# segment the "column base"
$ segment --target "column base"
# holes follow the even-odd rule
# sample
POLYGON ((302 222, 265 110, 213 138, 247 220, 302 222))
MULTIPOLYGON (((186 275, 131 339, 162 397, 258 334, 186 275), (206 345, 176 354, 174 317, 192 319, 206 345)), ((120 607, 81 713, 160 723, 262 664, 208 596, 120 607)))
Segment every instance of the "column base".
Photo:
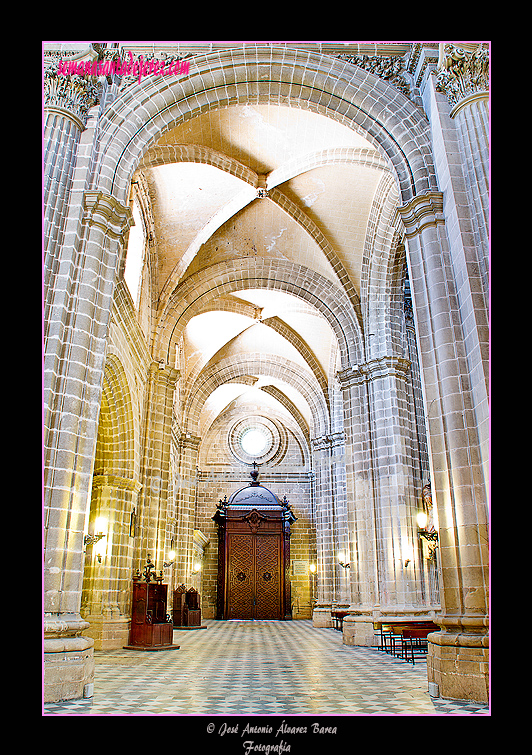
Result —
POLYGON ((43 698, 45 703, 89 697, 93 695, 94 672, 93 639, 88 637, 68 637, 64 638, 44 639, 44 665, 43 698))
POLYGON ((333 624, 331 616, 331 605, 327 606, 323 606, 315 607, 312 614, 312 618, 313 626, 317 628, 332 628, 333 624))
POLYGON ((116 619, 111 619, 100 616, 89 616, 87 619, 90 625, 88 629, 83 632, 83 636, 94 639, 94 650, 108 650, 121 648, 128 643, 129 638, 130 620, 124 617, 116 619))
POLYGON ((347 645, 372 647, 377 644, 372 615, 356 615, 350 614, 344 617, 343 624, 343 643, 347 645))
POLYGON ((489 639, 487 635, 459 633, 450 633, 443 631, 430 634, 428 638, 427 674, 431 695, 449 699, 469 700, 484 703, 489 703, 489 639))

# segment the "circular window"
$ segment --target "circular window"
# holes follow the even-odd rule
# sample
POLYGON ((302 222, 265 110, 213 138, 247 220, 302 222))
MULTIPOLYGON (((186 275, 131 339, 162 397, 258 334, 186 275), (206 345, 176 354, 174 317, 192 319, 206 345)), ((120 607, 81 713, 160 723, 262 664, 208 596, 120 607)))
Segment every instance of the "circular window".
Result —
POLYGON ((256 461, 261 464, 270 462, 279 455, 284 446, 282 442, 278 426, 271 420, 263 416, 256 415, 243 418, 234 423, 227 436, 229 450, 238 461, 248 464, 256 461))
POLYGON ((242 435, 240 439, 240 444, 245 452, 251 456, 261 456, 266 450, 269 444, 268 441, 270 440, 265 433, 261 429, 253 428, 248 428, 242 435))

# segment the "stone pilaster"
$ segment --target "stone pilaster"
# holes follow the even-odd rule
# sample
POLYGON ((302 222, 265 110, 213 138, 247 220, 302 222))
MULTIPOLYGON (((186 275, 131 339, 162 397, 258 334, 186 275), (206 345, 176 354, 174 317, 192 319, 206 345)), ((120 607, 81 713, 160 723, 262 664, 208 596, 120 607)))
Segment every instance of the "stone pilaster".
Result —
POLYGON ((468 362, 448 240, 445 230, 442 195, 432 192, 417 197, 399 211, 406 232, 412 293, 414 299, 432 469, 432 489, 439 524, 441 597, 442 614, 436 619, 442 630, 430 636, 428 667, 430 681, 443 697, 487 700, 488 590, 488 529, 487 498, 468 362))
POLYGON ((344 621, 344 643, 349 644, 373 645, 373 620, 425 616, 430 610, 421 591, 422 558, 418 546, 416 522, 417 502, 413 463, 418 450, 415 434, 409 384, 410 361, 399 357, 382 356, 339 374, 347 401, 352 408, 351 417, 366 418, 366 428, 359 427, 357 443, 353 445, 355 497, 348 492, 348 500, 355 501, 349 509, 351 600, 349 614, 344 621))
POLYGON ((144 454, 141 473, 142 490, 139 499, 139 546, 137 550, 135 568, 141 568, 149 554, 158 572, 162 569, 170 548, 170 535, 168 523, 173 517, 170 510, 171 440, 173 413, 173 401, 175 389, 180 371, 161 362, 153 362, 149 369, 146 391, 146 409, 144 439, 144 454))
MULTIPOLYGON (((349 612, 364 617, 371 617, 375 605, 378 600, 378 585, 376 553, 376 536, 374 502, 375 478, 373 463, 367 380, 359 365, 341 371, 337 376, 343 394, 346 480, 346 498, 349 544, 347 560, 351 564, 345 571, 350 581, 349 612)), ((372 644, 364 639, 351 640, 349 644, 372 644)))
POLYGON ((444 44, 438 74, 437 90, 446 94, 451 108, 450 115, 456 125, 464 175, 472 218, 472 229, 479 255, 484 294, 487 300, 489 289, 489 217, 490 205, 489 188, 490 166, 489 139, 490 126, 489 119, 489 51, 482 44, 472 51, 467 51, 451 44, 444 44))
POLYGON ((313 439, 313 465, 315 473, 314 489, 317 554, 317 573, 316 580, 317 590, 316 603, 313 613, 314 626, 331 626, 331 607, 335 604, 348 604, 348 580, 344 568, 339 565, 336 554, 341 551, 348 552, 346 511, 345 504, 345 454, 343 433, 334 433, 313 439))
MULTIPOLYGON (((99 193, 80 193, 76 205, 77 221, 73 220, 69 244, 66 236, 60 254, 64 268, 58 275, 49 307, 44 348, 43 390, 45 410, 44 425, 44 549, 45 653, 59 651, 47 649, 63 647, 64 663, 68 665, 68 643, 89 625, 80 618, 80 608, 84 561, 84 537, 88 515, 108 328, 116 272, 124 233, 128 226, 129 212, 112 198, 99 193)), ((84 690, 68 684, 68 691, 56 689, 45 680, 45 688, 53 700, 57 694, 81 697, 84 690)), ((79 679, 77 645, 73 658, 73 674, 79 679)), ((89 638, 83 638, 83 643, 94 642, 89 638)), ((88 668, 91 661, 87 658, 84 662, 88 668)), ((51 661, 44 669, 52 669, 51 661)))
POLYGON ((105 537, 93 544, 87 544, 81 610, 82 617, 91 624, 83 635, 93 637, 95 650, 119 648, 128 643, 129 628, 131 579, 135 538, 135 515, 140 484, 135 480, 114 475, 95 475, 93 479, 89 534, 95 534, 97 519, 105 520, 105 537))
POLYGON ((194 537, 196 502, 196 480, 199 448, 201 439, 188 433, 182 433, 177 442, 178 470, 176 498, 176 561, 174 569, 174 580, 176 585, 181 583, 198 588, 198 575, 192 575, 194 568, 194 537))

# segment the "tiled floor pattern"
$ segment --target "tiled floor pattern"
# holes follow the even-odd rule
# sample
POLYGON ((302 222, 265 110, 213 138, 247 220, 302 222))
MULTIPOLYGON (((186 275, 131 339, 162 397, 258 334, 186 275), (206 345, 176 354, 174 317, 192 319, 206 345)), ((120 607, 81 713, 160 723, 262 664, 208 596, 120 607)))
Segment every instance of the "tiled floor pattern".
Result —
POLYGON ((118 650, 95 652, 96 666, 93 698, 45 705, 43 715, 164 715, 237 716, 290 715, 294 716, 391 715, 465 715, 490 713, 482 704, 432 699, 427 692, 426 661, 413 665, 374 649, 343 645, 341 633, 331 629, 317 629, 308 621, 206 621, 207 629, 192 631, 174 631, 174 643, 181 645, 179 650, 149 652, 118 650))

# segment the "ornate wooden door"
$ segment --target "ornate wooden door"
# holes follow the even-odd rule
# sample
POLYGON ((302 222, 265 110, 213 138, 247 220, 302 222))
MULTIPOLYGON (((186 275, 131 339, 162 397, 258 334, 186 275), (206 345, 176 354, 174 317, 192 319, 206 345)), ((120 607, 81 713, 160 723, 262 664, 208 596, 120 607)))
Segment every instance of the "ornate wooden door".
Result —
POLYGON ((227 546, 227 564, 226 619, 283 619, 282 586, 282 571, 283 566, 282 549, 282 534, 260 533, 228 533, 227 546))

